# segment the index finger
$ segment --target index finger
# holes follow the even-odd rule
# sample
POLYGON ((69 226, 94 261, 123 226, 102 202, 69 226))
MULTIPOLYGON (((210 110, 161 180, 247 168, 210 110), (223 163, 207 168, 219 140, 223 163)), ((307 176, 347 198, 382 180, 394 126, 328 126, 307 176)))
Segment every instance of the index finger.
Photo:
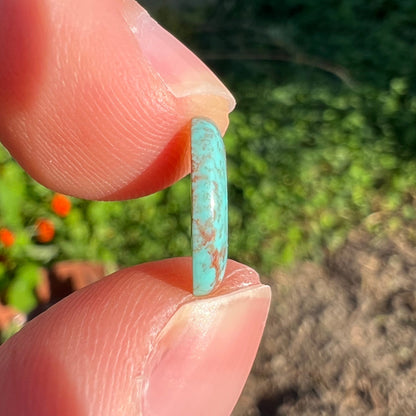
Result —
POLYGON ((63 193, 90 199, 127 199, 151 193, 170 185, 190 171, 189 143, 190 139, 190 120, 197 115, 212 119, 223 134, 228 124, 228 113, 234 106, 233 98, 223 85, 201 61, 160 26, 134 0, 0 0, 0 138, 11 153, 30 175, 47 187, 63 193))

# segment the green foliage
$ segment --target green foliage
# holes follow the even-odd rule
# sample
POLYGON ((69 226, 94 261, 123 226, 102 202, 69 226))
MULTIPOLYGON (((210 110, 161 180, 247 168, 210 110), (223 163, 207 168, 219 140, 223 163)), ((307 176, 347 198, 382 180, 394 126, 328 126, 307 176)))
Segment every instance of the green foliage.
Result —
POLYGON ((102 217, 97 214, 89 222, 84 211, 85 202, 80 200, 72 199, 73 207, 67 216, 61 217, 52 211, 51 203, 54 193, 30 179, 2 147, 0 149, 0 229, 7 229, 13 237, 10 246, 0 240, 0 299, 24 312, 29 312, 36 304, 34 290, 39 281, 40 267, 48 267, 53 262, 66 259, 102 260, 111 270, 111 265, 115 263, 116 257, 110 249, 105 247, 105 234, 112 230, 111 225, 103 225, 102 217), (50 241, 45 242, 39 241, 37 225, 40 219, 46 219, 51 222, 54 233, 50 241))
MULTIPOLYGON (((308 259, 319 260, 326 250, 334 250, 343 243, 349 230, 377 212, 382 218, 390 217, 392 227, 397 221, 391 218, 406 216, 409 220, 415 216, 413 198, 416 181, 416 162, 402 157, 410 147, 402 145, 402 138, 414 136, 415 110, 410 103, 414 100, 407 92, 405 79, 395 79, 389 91, 380 93, 372 89, 355 92, 350 90, 338 91, 323 87, 307 88, 299 83, 275 88, 261 101, 254 97, 246 102, 251 112, 232 114, 230 128, 225 138, 228 154, 230 199, 230 252, 232 256, 266 271, 280 265, 291 265, 295 260, 308 259)), ((382 224, 378 223, 371 226, 374 231, 379 230, 382 224)))
POLYGON ((55 262, 62 260, 91 260, 103 262, 109 272, 116 268, 173 256, 190 255, 190 185, 188 177, 165 191, 137 200, 114 202, 87 201, 71 198, 72 207, 68 215, 62 217, 53 212, 51 203, 54 193, 30 179, 4 149, 0 147, 0 229, 7 229, 15 238, 10 247, 0 241, 0 300, 24 312, 29 312, 36 304, 34 290, 39 281, 40 267, 48 267, 55 262), (37 223, 41 218, 50 221, 54 230, 54 235, 49 242, 39 241, 37 223))
POLYGON ((12 305, 22 312, 30 312, 38 303, 33 290, 39 282, 40 278, 40 268, 35 264, 27 263, 23 263, 23 265, 16 268, 15 273, 8 288, 6 296, 6 300, 9 305, 12 305))

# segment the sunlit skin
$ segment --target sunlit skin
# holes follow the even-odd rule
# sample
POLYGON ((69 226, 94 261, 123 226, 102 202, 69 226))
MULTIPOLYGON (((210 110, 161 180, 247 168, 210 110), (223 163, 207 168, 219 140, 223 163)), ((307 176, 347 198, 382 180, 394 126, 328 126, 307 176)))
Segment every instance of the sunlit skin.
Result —
POLYGON ((170 185, 190 171, 189 142, 189 121, 193 116, 202 115, 213 119, 224 133, 228 122, 227 112, 235 105, 232 97, 213 74, 192 54, 165 32, 151 30, 146 20, 147 13, 133 1, 109 0, 75 0, 71 1, 43 0, 0 0, 0 60, 3 64, 0 68, 0 134, 5 145, 31 175, 45 185, 66 194, 95 199, 125 199, 153 192, 170 185), (139 41, 130 28, 133 21, 148 30, 139 41), (154 60, 154 49, 165 58, 157 60, 157 69, 149 62, 154 60), (145 57, 140 43, 147 45, 148 41, 154 44, 145 57), (161 54, 161 45, 169 43, 168 53, 161 54), (194 85, 204 85, 200 91, 194 85))
MULTIPOLYGON (((189 128, 191 117, 200 116, 212 118, 223 133, 228 125, 228 114, 234 106, 234 99, 221 83, 195 56, 149 19, 142 8, 130 0, 0 0, 0 137, 18 162, 36 179, 56 192, 91 199, 125 199, 152 193, 170 185, 190 171, 189 128)), ((246 266, 229 260, 223 283, 207 298, 195 298, 192 294, 191 258, 181 258, 150 263, 123 270, 71 295, 33 320, 20 332, 0 347, 0 416, 87 416, 229 415, 242 389, 257 350, 265 322, 270 300, 270 289, 260 284, 258 275, 246 266)))

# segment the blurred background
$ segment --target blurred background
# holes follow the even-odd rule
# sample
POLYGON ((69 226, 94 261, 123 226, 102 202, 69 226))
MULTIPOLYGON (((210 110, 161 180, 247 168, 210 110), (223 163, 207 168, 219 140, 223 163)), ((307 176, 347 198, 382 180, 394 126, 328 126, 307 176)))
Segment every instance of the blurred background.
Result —
MULTIPOLYGON (((280 1, 264 0, 144 0, 140 3, 164 26, 206 62, 235 95, 238 103, 225 138, 228 160, 230 257, 256 268, 275 293, 270 316, 257 361, 234 415, 416 415, 416 374, 414 368, 416 349, 416 83, 416 3, 412 0, 284 0, 280 1)), ((93 202, 57 195, 30 180, 4 150, 0 148, 0 327, 3 341, 18 329, 23 322, 70 292, 118 268, 167 257, 190 255, 190 218, 189 181, 188 177, 164 191, 139 200, 123 202, 93 202)))

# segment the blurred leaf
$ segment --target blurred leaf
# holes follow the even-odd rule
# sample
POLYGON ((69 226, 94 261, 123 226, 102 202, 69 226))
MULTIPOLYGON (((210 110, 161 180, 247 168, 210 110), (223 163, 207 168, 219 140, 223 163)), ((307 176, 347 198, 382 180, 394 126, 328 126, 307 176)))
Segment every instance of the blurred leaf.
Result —
POLYGON ((44 264, 46 264, 56 257, 59 252, 59 247, 55 245, 49 244, 51 245, 38 245, 30 244, 25 247, 26 256, 32 260, 38 261, 44 264))
POLYGON ((7 225, 10 227, 20 227, 23 223, 23 219, 21 215, 26 195, 25 176, 21 168, 16 164, 11 161, 7 161, 2 167, 0 171, 0 220, 3 225, 7 225))
POLYGON ((32 310, 36 306, 37 302, 36 298, 34 294, 34 290, 40 279, 40 271, 37 265, 29 263, 17 268, 15 276, 8 289, 6 295, 6 302, 19 310, 26 313, 32 310))

